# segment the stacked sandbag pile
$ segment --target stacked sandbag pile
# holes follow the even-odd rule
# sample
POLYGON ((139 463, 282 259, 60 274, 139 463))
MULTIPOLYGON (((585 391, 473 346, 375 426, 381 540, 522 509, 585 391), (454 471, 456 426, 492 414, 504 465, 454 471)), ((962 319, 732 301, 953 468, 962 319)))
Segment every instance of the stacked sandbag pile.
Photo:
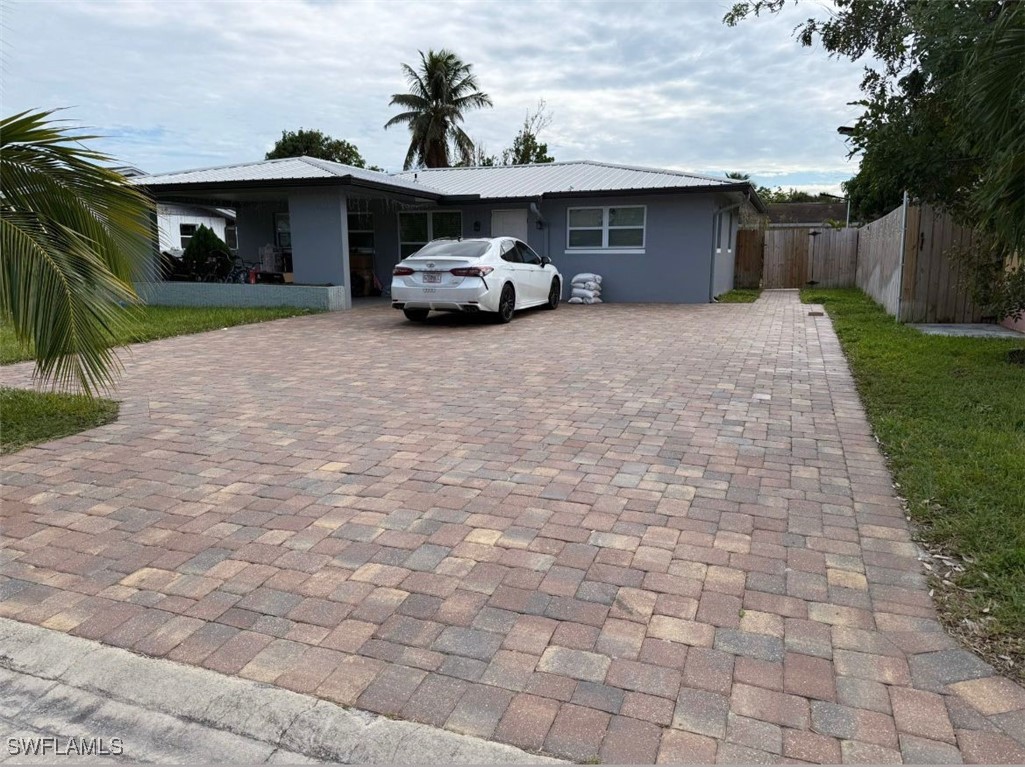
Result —
POLYGON ((603 303, 600 296, 602 279, 601 275, 590 273, 581 273, 574 276, 571 283, 571 296, 567 303, 576 304, 592 304, 603 303))

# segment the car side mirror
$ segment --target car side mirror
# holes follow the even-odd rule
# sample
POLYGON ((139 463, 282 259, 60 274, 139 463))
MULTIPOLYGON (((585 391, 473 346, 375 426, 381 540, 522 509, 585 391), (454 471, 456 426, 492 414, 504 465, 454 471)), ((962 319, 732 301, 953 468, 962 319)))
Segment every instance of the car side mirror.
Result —
POLYGON ((544 267, 552 263, 552 259, 547 256, 542 256, 541 259, 541 266, 544 267))

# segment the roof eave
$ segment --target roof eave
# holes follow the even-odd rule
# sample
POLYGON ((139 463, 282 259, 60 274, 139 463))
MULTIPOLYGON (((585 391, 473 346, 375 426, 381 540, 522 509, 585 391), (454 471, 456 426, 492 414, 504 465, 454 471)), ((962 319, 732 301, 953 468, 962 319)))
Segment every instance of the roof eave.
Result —
MULTIPOLYGON (((752 194, 752 203, 762 211, 763 206, 752 186, 745 182, 736 184, 692 185, 671 187, 628 189, 588 190, 577 190, 543 193, 543 198, 555 198, 601 196, 636 196, 686 194, 702 194, 730 192, 745 192, 750 190, 752 194)), ((536 199, 537 195, 531 195, 519 199, 536 199)))
POLYGON ((187 182, 157 183, 147 184, 141 181, 136 184, 151 194, 183 193, 198 194, 205 192, 223 192, 237 189, 245 191, 259 189, 316 187, 321 188, 327 187, 348 186, 365 188, 413 197, 418 197, 438 200, 446 197, 441 192, 425 189, 412 189, 403 185, 398 185, 347 176, 335 176, 323 178, 302 178, 262 179, 234 181, 187 182))

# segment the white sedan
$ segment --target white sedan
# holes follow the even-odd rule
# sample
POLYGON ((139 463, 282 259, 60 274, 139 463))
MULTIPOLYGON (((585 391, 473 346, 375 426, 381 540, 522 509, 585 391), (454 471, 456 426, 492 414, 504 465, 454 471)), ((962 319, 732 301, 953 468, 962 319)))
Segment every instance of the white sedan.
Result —
POLYGON ((540 256, 520 240, 509 237, 434 240, 394 267, 391 289, 392 307, 403 310, 408 320, 423 322, 431 310, 494 313, 499 322, 509 322, 516 310, 539 306, 555 310, 561 298, 562 277, 549 258, 540 256))

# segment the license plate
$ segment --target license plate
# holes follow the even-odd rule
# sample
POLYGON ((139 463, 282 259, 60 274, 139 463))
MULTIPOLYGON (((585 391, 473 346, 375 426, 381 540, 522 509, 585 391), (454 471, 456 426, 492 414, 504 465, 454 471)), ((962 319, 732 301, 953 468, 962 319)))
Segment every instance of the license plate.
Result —
POLYGON ((425 272, 423 276, 424 283, 440 283, 442 275, 438 273, 425 272))

